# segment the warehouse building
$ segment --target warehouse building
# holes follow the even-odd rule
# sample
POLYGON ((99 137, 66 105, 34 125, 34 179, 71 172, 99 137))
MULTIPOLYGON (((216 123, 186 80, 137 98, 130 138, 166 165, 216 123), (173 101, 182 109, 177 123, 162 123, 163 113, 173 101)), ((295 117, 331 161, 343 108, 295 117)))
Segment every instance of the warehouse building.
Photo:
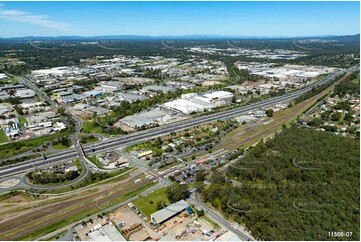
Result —
POLYGON ((102 91, 106 93, 112 93, 117 92, 123 89, 123 85, 121 83, 117 82, 112 82, 108 81, 110 82, 101 82, 99 86, 95 89, 102 91))
POLYGON ((204 111, 210 109, 214 107, 213 104, 202 101, 195 98, 191 98, 193 99, 178 99, 168 102, 166 102, 163 106, 166 108, 176 110, 181 112, 185 114, 188 114, 196 112, 204 111))
POLYGON ((158 224, 162 223, 178 214, 183 211, 187 209, 189 206, 187 202, 183 200, 181 200, 177 202, 173 204, 172 204, 165 208, 156 212, 151 215, 151 222, 154 224, 158 224))
POLYGON ((232 93, 224 91, 216 91, 211 93, 205 94, 203 96, 209 99, 215 104, 218 106, 223 105, 227 105, 232 103, 233 97, 234 96, 232 93))
POLYGON ((7 78, 6 74, 2 73, 0 73, 0 80, 5 79, 7 78))
POLYGON ((17 90, 16 94, 15 95, 20 98, 28 98, 33 97, 35 96, 35 92, 33 90, 29 89, 20 89, 22 90, 17 90))
POLYGON ((155 123, 154 121, 148 118, 144 117, 140 115, 130 115, 132 116, 128 116, 122 119, 120 119, 120 122, 129 126, 133 128, 137 128, 145 126, 147 126, 151 125, 155 123))
POLYGON ((175 88, 159 85, 149 85, 151 86, 147 86, 142 89, 143 93, 144 91, 145 93, 154 91, 155 92, 159 92, 168 93, 176 90, 175 88))

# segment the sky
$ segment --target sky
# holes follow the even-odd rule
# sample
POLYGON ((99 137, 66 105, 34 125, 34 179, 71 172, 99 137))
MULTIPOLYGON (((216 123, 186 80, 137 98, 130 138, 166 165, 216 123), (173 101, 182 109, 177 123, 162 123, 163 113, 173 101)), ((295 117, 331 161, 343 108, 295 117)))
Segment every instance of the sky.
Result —
POLYGON ((141 35, 154 36, 171 35, 175 36, 190 35, 258 36, 287 36, 291 37, 300 36, 345 35, 360 33, 360 5, 359 1, 349 2, 4 2, 0 1, 0 37, 43 36, 90 36, 113 35, 141 35))

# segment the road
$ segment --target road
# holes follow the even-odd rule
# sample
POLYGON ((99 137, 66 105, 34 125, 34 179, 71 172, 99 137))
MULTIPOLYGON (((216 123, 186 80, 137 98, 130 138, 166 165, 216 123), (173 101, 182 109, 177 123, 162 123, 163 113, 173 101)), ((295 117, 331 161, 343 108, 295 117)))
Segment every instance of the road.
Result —
MULTIPOLYGON (((84 172, 78 178, 74 180, 70 183, 65 185, 60 185, 55 187, 53 189, 66 187, 74 184, 85 178, 89 174, 89 170, 91 169, 90 161, 86 158, 82 147, 79 141, 78 136, 82 128, 82 119, 75 114, 73 114, 69 108, 61 106, 50 98, 47 94, 38 87, 31 81, 25 78, 12 75, 8 73, 6 73, 10 76, 14 77, 22 84, 33 90, 41 99, 47 102, 56 110, 59 108, 65 108, 66 111, 73 120, 75 124, 75 130, 72 135, 72 142, 75 148, 76 154, 81 164, 82 168, 84 172)), ((35 162, 32 163, 33 168, 41 166, 42 163, 39 164, 35 162)), ((50 164, 47 160, 45 164, 50 164)), ((43 160, 45 158, 39 158, 43 160)), ((39 185, 38 188, 42 188, 39 185)))
MULTIPOLYGON (((343 72, 340 71, 329 75, 321 80, 309 86, 294 92, 290 93, 246 106, 225 111, 203 116, 174 123, 125 135, 118 138, 108 139, 95 143, 90 146, 85 146, 83 150, 86 156, 110 150, 120 146, 124 146, 158 137, 167 135, 172 132, 175 132, 189 128, 202 124, 213 122, 219 120, 223 120, 237 116, 237 115, 261 108, 266 108, 272 105, 292 100, 300 96, 309 91, 313 88, 331 81, 343 72)), ((49 156, 46 161, 40 158, 4 167, 0 172, 0 177, 6 177, 33 169, 34 165, 40 166, 52 163, 57 163, 62 161, 76 159, 78 156, 78 152, 74 150, 73 151, 68 150, 49 156)), ((353 72, 358 67, 354 67, 347 70, 347 74, 353 72)))
POLYGON ((230 224, 230 222, 225 219, 215 211, 204 204, 199 199, 198 194, 197 192, 193 192, 189 198, 187 200, 190 204, 194 204, 195 206, 200 208, 214 221, 220 225, 220 226, 225 228, 237 235, 242 241, 254 240, 254 239, 249 233, 236 228, 230 224))

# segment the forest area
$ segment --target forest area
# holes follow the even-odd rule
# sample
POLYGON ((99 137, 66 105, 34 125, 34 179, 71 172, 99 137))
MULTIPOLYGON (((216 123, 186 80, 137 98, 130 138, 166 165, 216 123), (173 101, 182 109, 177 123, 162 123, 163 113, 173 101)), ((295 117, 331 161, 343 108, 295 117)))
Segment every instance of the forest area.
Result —
POLYGON ((359 175, 360 145, 358 140, 350 138, 343 138, 330 133, 293 126, 284 130, 272 139, 264 142, 262 141, 246 152, 245 156, 228 167, 227 176, 219 172, 214 173, 209 186, 200 189, 203 199, 222 212, 225 216, 246 226, 256 239, 269 240, 359 240, 359 202, 359 175), (351 236, 337 237, 330 237, 329 232, 352 232, 351 236))

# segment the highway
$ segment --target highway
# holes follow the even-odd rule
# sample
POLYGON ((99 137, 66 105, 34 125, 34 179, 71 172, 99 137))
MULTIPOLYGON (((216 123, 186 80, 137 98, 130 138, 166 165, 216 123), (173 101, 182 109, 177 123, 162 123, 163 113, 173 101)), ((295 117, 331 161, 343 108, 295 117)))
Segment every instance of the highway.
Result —
MULTIPOLYGON (((263 101, 251 104, 247 106, 237 108, 225 111, 190 119, 162 126, 133 133, 116 138, 104 140, 92 145, 92 149, 90 146, 84 147, 84 152, 86 156, 88 156, 94 153, 100 153, 121 146, 126 146, 128 145, 157 137, 166 135, 172 132, 176 132, 182 130, 193 127, 198 125, 231 118, 244 113, 261 108, 265 108, 275 104, 290 101, 300 96, 309 91, 313 88, 331 81, 344 72, 343 70, 329 75, 321 80, 309 86, 291 93, 290 93, 263 101)), ((3 167, 0 173, 0 178, 8 177, 19 173, 34 169, 34 165, 39 166, 78 158, 79 153, 74 150, 66 150, 50 156, 45 160, 40 158, 20 163, 10 166, 3 167)), ((347 73, 351 73, 357 69, 357 67, 353 67, 347 70, 347 73)))
MULTIPOLYGON (((82 168, 84 172, 79 177, 75 179, 70 183, 63 185, 56 186, 53 188, 62 188, 76 183, 84 178, 88 175, 91 168, 90 163, 85 156, 83 149, 79 141, 78 136, 82 128, 82 119, 75 114, 74 115, 68 107, 64 107, 73 120, 75 124, 75 131, 72 135, 72 142, 74 145, 77 157, 80 161, 82 168)), ((22 84, 33 90, 40 98, 47 102, 56 110, 61 107, 54 101, 44 92, 32 82, 24 77, 20 77, 12 75, 8 73, 6 73, 10 76, 14 77, 22 84)), ((36 160, 29 161, 33 167, 33 169, 38 167, 44 165, 44 162, 34 159, 36 160)), ((64 161, 69 159, 66 157, 73 157, 69 155, 74 153, 72 152, 68 153, 63 151, 62 154, 68 154, 68 156, 63 156, 57 157, 64 161)), ((19 167, 15 167, 15 169, 20 171, 24 168, 27 170, 26 166, 21 166, 19 167)), ((45 164, 49 164, 49 160, 45 160, 45 163, 45 164)), ((40 159, 44 161, 44 158, 40 158, 40 159)), ((40 186, 32 186, 40 188, 40 186)), ((1 174, 0 178, 2 178, 1 174)))

